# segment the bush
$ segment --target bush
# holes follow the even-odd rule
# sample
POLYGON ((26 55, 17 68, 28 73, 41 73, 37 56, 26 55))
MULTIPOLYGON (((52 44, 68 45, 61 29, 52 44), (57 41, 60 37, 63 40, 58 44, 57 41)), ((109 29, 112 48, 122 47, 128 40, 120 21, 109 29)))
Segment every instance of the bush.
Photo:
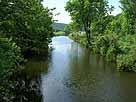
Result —
MULTIPOLYGON (((105 56, 108 61, 116 62, 117 63, 117 67, 119 71, 136 71, 136 56, 135 58, 136 52, 136 35, 120 35, 120 34, 118 35, 114 33, 112 35, 112 33, 110 34, 106 34, 94 36, 93 37, 91 40, 92 45, 90 49, 95 53, 105 56)), ((77 32, 78 33, 72 33, 68 36, 72 39, 77 42, 78 42, 83 45, 86 45, 86 41, 87 42, 85 34, 81 34, 77 32)))
POLYGON ((136 60, 135 56, 131 55, 132 54, 128 54, 126 55, 119 55, 117 58, 117 66, 119 71, 126 71, 127 72, 132 71, 136 71, 136 60))
POLYGON ((86 40, 86 36, 84 32, 74 32, 70 34, 69 33, 69 37, 75 41, 80 43, 82 45, 86 46, 87 44, 86 40))
POLYGON ((0 22, 0 31, 2 35, 8 38, 12 38, 13 41, 20 47, 22 52, 29 51, 27 50, 31 50, 34 48, 40 49, 44 49, 48 50, 48 44, 50 43, 52 35, 53 35, 53 29, 51 26, 52 22, 53 23, 51 10, 47 9, 49 8, 44 8, 41 2, 41 0, 14 0, 8 1, 10 0, 2 0, 0 3, 0 7, 1 11, 0 13, 1 17, 0 22))
POLYGON ((10 69, 14 69, 16 67, 24 60, 22 56, 21 55, 21 51, 19 47, 13 42, 12 42, 11 38, 10 40, 5 38, 0 38, 0 72, 6 71, 10 69))
POLYGON ((99 36, 93 38, 92 48, 93 52, 100 54, 108 58, 108 60, 113 61, 117 60, 116 59, 117 54, 121 51, 120 50, 118 42, 119 37, 115 35, 111 34, 107 35, 99 36))
POLYGON ((23 61, 24 63, 24 60, 22 56, 21 55, 21 51, 19 47, 13 42, 12 42, 11 38, 10 40, 5 38, 0 38, 0 102, 13 102, 11 101, 14 97, 14 95, 12 91, 12 90, 15 86, 15 81, 9 79, 16 73, 14 72, 16 72, 20 70, 21 69, 20 65, 23 61))
POLYGON ((122 54, 120 54, 117 58, 117 65, 119 70, 122 71, 136 71, 136 56, 135 58, 136 52, 136 35, 129 35, 122 37, 122 38, 119 42, 121 50, 122 50, 122 54))

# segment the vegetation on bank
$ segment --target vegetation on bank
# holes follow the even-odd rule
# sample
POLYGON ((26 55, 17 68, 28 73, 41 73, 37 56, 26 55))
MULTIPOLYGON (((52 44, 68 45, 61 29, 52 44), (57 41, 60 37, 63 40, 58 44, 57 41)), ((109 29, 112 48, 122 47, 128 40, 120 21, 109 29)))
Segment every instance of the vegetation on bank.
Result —
POLYGON ((70 38, 79 43, 83 45, 84 46, 88 45, 87 44, 86 39, 87 41, 86 37, 85 32, 81 34, 80 32, 72 32, 74 33, 70 33, 69 36, 70 38))
POLYGON ((11 70, 20 65, 20 63, 24 61, 24 60, 21 54, 21 50, 20 47, 17 46, 16 43, 15 43, 10 39, 4 38, 0 38, 0 74, 2 72, 6 72, 7 70, 11 70))
MULTIPOLYGON (((53 30, 52 26, 51 26, 53 22, 51 10, 47 9, 49 8, 44 8, 42 4, 42 0, 1 0, 0 3, 0 102, 15 102, 16 97, 17 99, 17 94, 15 90, 14 89, 18 90, 18 87, 24 86, 24 81, 20 83, 20 81, 18 82, 12 77, 16 75, 22 70, 22 63, 24 63, 24 56, 25 52, 32 51, 33 53, 33 51, 39 54, 40 53, 44 51, 45 55, 48 50, 48 45, 51 41, 51 37, 53 36, 53 30), (20 86, 16 84, 19 83, 20 86)), ((23 101, 24 96, 20 96, 20 102, 23 101)))
POLYGON ((87 0, 71 0, 67 2, 66 9, 70 14, 72 18, 72 22, 70 25, 72 29, 73 32, 70 36, 71 38, 88 47, 95 53, 100 54, 106 57, 109 61, 113 61, 117 63, 118 70, 123 71, 136 71, 136 60, 135 56, 136 52, 136 7, 136 1, 120 0, 121 3, 122 13, 116 16, 109 15, 109 13, 113 11, 113 7, 108 6, 108 2, 104 0, 97 0, 99 1, 91 0, 93 1, 87 0), (81 29, 84 29, 84 35, 80 34, 81 29))
MULTIPOLYGON (((98 54, 102 55, 106 57, 108 61, 116 62, 117 63, 117 67, 119 71, 136 71, 136 60, 135 56, 136 52, 136 36, 132 35, 123 37, 121 37, 114 35, 103 35, 105 36, 101 36, 97 37, 99 36, 93 38, 92 46, 90 48, 92 52, 98 54)), ((83 35, 81 35, 76 32, 74 33, 72 33, 68 36, 72 39, 77 42, 78 42, 84 46, 86 46, 87 42, 85 41, 87 40, 85 34, 83 35)))
POLYGON ((54 23, 53 26, 54 31, 53 36, 66 36, 70 34, 71 30, 70 26, 68 24, 58 23, 54 23))
POLYGON ((61 31, 56 31, 58 32, 54 32, 54 36, 65 36, 65 32, 61 31))
POLYGON ((15 93, 14 95, 13 90, 15 86, 15 81, 14 81, 10 79, 17 71, 22 70, 22 66, 20 66, 21 63, 25 63, 23 62, 25 61, 21 54, 21 51, 20 47, 17 46, 16 43, 15 43, 10 39, 4 38, 0 38, 0 101, 3 102, 12 102, 12 99, 15 97, 15 93))

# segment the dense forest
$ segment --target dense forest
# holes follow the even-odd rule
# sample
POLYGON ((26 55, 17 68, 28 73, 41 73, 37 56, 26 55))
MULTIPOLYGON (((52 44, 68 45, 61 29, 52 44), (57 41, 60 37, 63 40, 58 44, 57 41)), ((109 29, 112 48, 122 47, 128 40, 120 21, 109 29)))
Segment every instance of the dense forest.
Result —
POLYGON ((54 30, 54 34, 52 35, 57 36, 61 36, 68 35, 65 33, 69 33, 70 30, 68 29, 66 29, 68 25, 69 24, 61 23, 53 23, 52 26, 54 30))
POLYGON ((52 25, 54 30, 59 31, 64 31, 65 27, 69 24, 59 23, 55 23, 52 25))
POLYGON ((136 1, 134 0, 120 0, 121 5, 122 13, 119 14, 115 16, 111 15, 111 14, 115 7, 108 5, 108 0, 69 0, 66 5, 65 9, 69 12, 72 19, 72 21, 70 25, 69 26, 70 29, 73 33, 69 36, 73 39, 90 48, 94 53, 99 54, 100 54, 106 57, 109 61, 116 62, 119 71, 136 71, 136 56, 135 58, 136 50, 136 1), (80 30, 83 29, 83 31, 80 30))

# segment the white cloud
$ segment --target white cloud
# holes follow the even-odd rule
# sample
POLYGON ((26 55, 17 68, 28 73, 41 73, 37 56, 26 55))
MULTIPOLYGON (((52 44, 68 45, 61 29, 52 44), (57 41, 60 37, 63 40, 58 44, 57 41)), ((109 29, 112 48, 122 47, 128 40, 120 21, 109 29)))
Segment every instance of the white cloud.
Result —
POLYGON ((67 11, 66 13, 64 6, 65 8, 65 5, 68 0, 44 0, 43 3, 44 6, 49 8, 50 9, 54 7, 57 9, 53 11, 55 21, 56 20, 58 20, 59 23, 66 23, 66 24, 70 23, 71 19, 71 18, 68 13, 67 11), (57 13, 61 13, 59 15, 55 16, 57 13))
POLYGON ((113 10, 112 15, 116 15, 122 12, 122 11, 120 7, 121 5, 119 1, 121 0, 107 0, 109 1, 109 5, 115 6, 113 7, 115 8, 114 11, 113 10))
MULTIPOLYGON (((69 0, 44 0, 43 3, 44 6, 49 8, 53 8, 56 7, 56 11, 55 9, 53 13, 54 14, 54 18, 56 21, 57 19, 59 23, 67 23, 67 24, 71 22, 71 18, 68 13, 67 11, 66 13, 64 6, 65 8, 66 2, 69 0), (56 13, 60 13, 60 15, 55 16, 55 14, 58 14, 56 13)), ((112 13, 112 15, 116 15, 120 13, 121 13, 121 9, 119 7, 120 5, 119 0, 109 0, 109 5, 113 5, 115 8, 115 9, 112 13)))

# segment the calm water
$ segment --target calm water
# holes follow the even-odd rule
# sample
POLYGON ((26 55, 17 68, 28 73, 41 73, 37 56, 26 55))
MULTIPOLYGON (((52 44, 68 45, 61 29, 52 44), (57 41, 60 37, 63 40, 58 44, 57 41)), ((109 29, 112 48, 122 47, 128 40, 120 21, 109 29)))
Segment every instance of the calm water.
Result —
POLYGON ((31 79, 31 83, 32 81, 39 80, 35 82, 38 83, 36 87, 40 89, 40 93, 35 94, 35 98, 37 96, 36 95, 40 94, 41 100, 37 101, 31 101, 34 102, 87 102, 136 102, 136 74, 134 73, 120 73, 116 71, 116 66, 113 64, 106 62, 103 58, 98 55, 92 55, 89 50, 86 49, 82 47, 78 44, 74 42, 67 37, 54 37, 52 40, 52 44, 54 49, 52 51, 49 60, 40 59, 36 58, 30 59, 26 66, 25 74, 26 78, 27 79, 31 79))

